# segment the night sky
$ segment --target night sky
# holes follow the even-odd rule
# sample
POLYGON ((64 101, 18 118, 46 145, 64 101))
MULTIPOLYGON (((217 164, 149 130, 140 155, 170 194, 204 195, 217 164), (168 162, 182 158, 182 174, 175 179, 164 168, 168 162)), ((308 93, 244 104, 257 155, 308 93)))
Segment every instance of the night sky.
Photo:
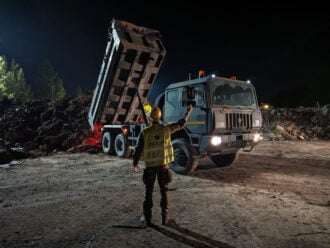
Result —
POLYGON ((318 102, 322 104, 330 103, 330 16, 326 7, 319 5, 304 5, 296 0, 290 3, 275 4, 270 1, 265 4, 244 4, 234 1, 230 4, 214 1, 202 1, 184 5, 184 1, 177 6, 178 1, 153 1, 153 4, 141 1, 72 1, 0 0, 0 54, 16 61, 23 69, 27 78, 27 83, 33 85, 36 69, 43 58, 48 58, 63 81, 68 94, 73 95, 77 85, 83 89, 95 87, 104 54, 107 38, 107 30, 113 18, 130 22, 160 31, 167 54, 155 82, 160 88, 154 87, 151 92, 154 96, 169 83, 185 80, 189 71, 196 78, 198 70, 203 69, 208 74, 214 73, 220 76, 229 77, 234 75, 241 80, 251 80, 255 87, 260 101, 268 101, 280 105, 299 104, 313 106, 318 102))

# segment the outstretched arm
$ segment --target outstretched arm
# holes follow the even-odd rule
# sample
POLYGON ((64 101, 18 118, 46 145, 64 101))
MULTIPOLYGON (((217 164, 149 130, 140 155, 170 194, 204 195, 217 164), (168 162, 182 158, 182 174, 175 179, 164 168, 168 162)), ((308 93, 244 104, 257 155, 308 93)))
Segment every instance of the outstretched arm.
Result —
POLYGON ((188 120, 193 109, 192 103, 191 105, 190 103, 187 107, 186 113, 185 113, 184 117, 186 121, 188 120))
POLYGON ((183 128, 186 124, 187 120, 188 120, 193 109, 192 105, 191 104, 187 106, 187 109, 185 115, 176 123, 169 124, 168 126, 170 129, 171 134, 183 128))

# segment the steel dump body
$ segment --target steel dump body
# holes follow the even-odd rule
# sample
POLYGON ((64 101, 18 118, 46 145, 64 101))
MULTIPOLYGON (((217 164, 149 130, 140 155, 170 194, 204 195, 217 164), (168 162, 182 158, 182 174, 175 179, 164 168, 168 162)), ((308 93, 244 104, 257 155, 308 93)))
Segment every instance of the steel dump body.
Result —
POLYGON ((150 89, 156 77, 166 52, 160 38, 160 33, 156 30, 134 25, 134 24, 127 22, 113 19, 108 34, 108 40, 104 57, 88 115, 88 121, 92 130, 95 125, 116 125, 132 123, 136 121, 140 115, 142 110, 139 102, 138 95, 139 94, 142 104, 145 103, 150 89))

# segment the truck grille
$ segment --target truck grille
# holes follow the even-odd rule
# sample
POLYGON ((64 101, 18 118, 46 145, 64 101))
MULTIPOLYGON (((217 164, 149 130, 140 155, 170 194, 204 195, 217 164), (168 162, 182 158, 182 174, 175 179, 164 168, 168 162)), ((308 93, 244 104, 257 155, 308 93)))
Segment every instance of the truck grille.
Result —
POLYGON ((226 113, 226 130, 231 131, 235 130, 233 129, 247 130, 252 129, 252 114, 240 113, 226 113))

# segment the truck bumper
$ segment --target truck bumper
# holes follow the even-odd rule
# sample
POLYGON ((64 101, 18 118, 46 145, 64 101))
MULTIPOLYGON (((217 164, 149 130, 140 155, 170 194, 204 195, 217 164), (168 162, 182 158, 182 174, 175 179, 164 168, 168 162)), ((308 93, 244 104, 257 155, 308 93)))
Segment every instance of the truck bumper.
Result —
POLYGON ((202 154, 214 155, 219 154, 227 154, 236 153, 238 150, 243 149, 246 151, 247 147, 251 149, 249 151, 263 139, 262 133, 252 133, 250 134, 228 135, 212 135, 202 136, 199 148, 199 152, 202 154), (217 143, 214 142, 215 138, 219 142, 217 143))

